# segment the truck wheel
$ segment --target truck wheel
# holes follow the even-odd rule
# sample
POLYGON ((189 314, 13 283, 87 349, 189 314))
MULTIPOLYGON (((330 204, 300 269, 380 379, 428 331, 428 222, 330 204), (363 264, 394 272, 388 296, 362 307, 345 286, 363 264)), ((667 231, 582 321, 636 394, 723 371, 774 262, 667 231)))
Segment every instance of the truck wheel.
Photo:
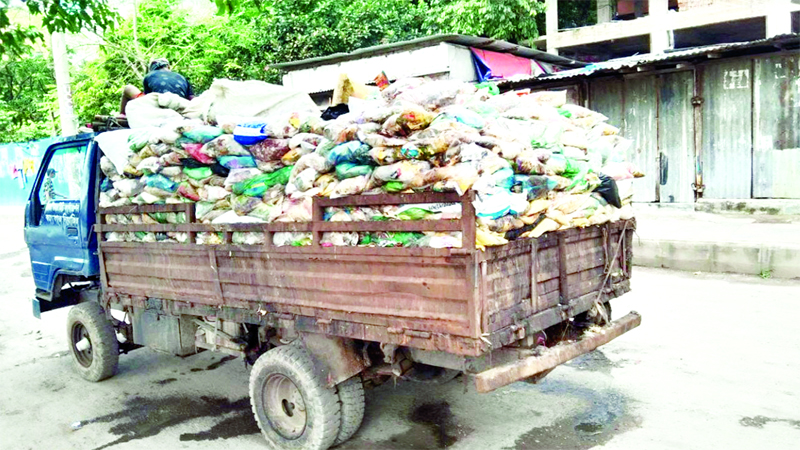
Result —
POLYGON ((119 357, 119 344, 112 324, 107 318, 104 310, 100 304, 93 302, 87 302, 76 305, 70 310, 67 320, 67 336, 74 367, 83 378, 90 381, 97 382, 113 376, 117 370, 119 357))
POLYGON ((337 385, 337 391, 339 398, 341 409, 341 426, 334 445, 340 444, 350 439, 360 427, 364 418, 365 406, 365 397, 362 379, 359 374, 337 385))
POLYGON ((327 388, 323 380, 318 376, 310 355, 302 346, 291 344, 272 349, 260 356, 253 367, 250 377, 249 390, 253 412, 264 437, 275 448, 299 450, 325 450, 334 444, 340 429, 341 421, 339 400, 335 390, 327 388))

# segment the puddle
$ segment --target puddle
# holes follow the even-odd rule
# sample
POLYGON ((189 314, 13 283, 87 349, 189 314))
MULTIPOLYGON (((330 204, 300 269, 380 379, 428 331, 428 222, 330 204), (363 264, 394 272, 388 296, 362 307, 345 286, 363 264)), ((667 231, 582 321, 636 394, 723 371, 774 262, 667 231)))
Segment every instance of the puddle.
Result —
MULTIPOLYGON (((393 436, 386 440, 375 443, 369 447, 385 450, 395 450, 448 448, 469 434, 472 430, 459 425, 447 402, 442 401, 414 405, 408 417, 412 425, 408 431, 393 436)), ((363 449, 354 442, 349 447, 346 442, 341 449, 363 449)))
POLYGON ((202 417, 219 417, 227 414, 227 417, 213 426, 209 430, 197 433, 186 433, 181 435, 180 440, 211 440, 260 433, 251 411, 249 397, 233 401, 218 397, 191 397, 169 396, 171 397, 153 398, 133 397, 126 400, 124 409, 118 412, 79 422, 80 428, 95 423, 111 423, 110 433, 118 438, 94 449, 100 450, 131 441, 148 438, 157 435, 163 430, 202 417))
POLYGON ((612 390, 599 391, 558 381, 545 380, 538 386, 542 393, 562 396, 567 395, 584 399, 589 407, 571 417, 563 418, 548 426, 534 428, 518 438, 513 449, 518 450, 583 450, 606 444, 616 435, 640 427, 640 418, 631 414, 629 407, 629 400, 623 395, 612 390))
POLYGON ((795 428, 800 429, 800 420, 780 419, 774 418, 758 415, 759 416, 747 417, 743 417, 739 422, 741 425, 747 427, 762 428, 768 423, 785 423, 790 425, 795 428))

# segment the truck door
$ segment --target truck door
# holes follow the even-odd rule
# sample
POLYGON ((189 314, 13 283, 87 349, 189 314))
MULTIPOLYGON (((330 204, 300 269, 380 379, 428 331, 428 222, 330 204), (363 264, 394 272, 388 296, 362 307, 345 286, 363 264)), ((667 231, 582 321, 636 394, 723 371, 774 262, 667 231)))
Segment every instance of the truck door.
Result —
POLYGON ((25 220, 25 239, 29 249, 34 280, 37 291, 51 292, 55 278, 60 274, 91 277, 98 273, 96 242, 91 233, 95 215, 94 198, 95 171, 93 162, 97 156, 97 147, 92 140, 92 135, 51 145, 45 155, 27 204, 25 220))

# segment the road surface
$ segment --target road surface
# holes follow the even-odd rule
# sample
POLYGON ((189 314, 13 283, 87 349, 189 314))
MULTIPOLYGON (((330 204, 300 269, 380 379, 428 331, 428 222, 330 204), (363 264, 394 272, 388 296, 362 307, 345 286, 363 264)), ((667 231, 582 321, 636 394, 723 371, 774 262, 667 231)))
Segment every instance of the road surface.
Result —
MULTIPOLYGON (((636 449, 800 449, 800 326, 800 282, 635 269, 633 292, 613 302, 615 317, 635 309, 643 315, 642 326, 599 350, 559 368, 538 384, 516 383, 489 394, 479 395, 458 380, 439 386, 391 382, 367 392, 367 418, 354 439, 342 445, 341 449, 636 449)), ((44 314, 42 321, 32 317, 29 300, 33 287, 27 251, 18 239, 0 242, 0 424, 0 449, 265 449, 251 414, 247 393, 248 371, 241 360, 210 352, 179 358, 142 349, 121 357, 119 375, 96 385, 82 380, 72 369, 65 342, 65 309, 44 314)))

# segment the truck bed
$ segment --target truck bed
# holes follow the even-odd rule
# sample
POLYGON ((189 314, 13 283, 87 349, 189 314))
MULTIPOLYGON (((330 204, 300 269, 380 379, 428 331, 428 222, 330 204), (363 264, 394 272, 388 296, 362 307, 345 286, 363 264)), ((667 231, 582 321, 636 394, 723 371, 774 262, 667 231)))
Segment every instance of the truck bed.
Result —
POLYGON ((633 220, 548 233, 537 239, 521 239, 482 251, 475 248, 475 218, 470 195, 430 194, 358 196, 336 199, 314 198, 314 221, 299 223, 243 224, 217 225, 194 223, 194 204, 130 206, 99 209, 97 226, 102 279, 106 303, 145 308, 161 300, 160 308, 175 314, 212 316, 249 323, 267 323, 279 327, 282 321, 292 321, 298 330, 476 357, 542 330, 629 291, 633 220), (445 249, 413 248, 323 247, 319 243, 323 231, 435 231, 462 231, 462 248, 445 249), (462 219, 433 221, 323 222, 322 213, 327 206, 357 206, 461 201, 462 219), (110 231, 188 232, 192 243, 106 242, 103 234, 110 231), (184 210, 189 224, 105 224, 106 214, 135 214, 184 210), (275 247, 270 235, 280 231, 311 231, 314 244, 304 247, 275 247), (231 234, 235 231, 265 232, 266 245, 232 245, 231 234), (225 237, 223 245, 194 244, 197 231, 221 231, 225 237))

